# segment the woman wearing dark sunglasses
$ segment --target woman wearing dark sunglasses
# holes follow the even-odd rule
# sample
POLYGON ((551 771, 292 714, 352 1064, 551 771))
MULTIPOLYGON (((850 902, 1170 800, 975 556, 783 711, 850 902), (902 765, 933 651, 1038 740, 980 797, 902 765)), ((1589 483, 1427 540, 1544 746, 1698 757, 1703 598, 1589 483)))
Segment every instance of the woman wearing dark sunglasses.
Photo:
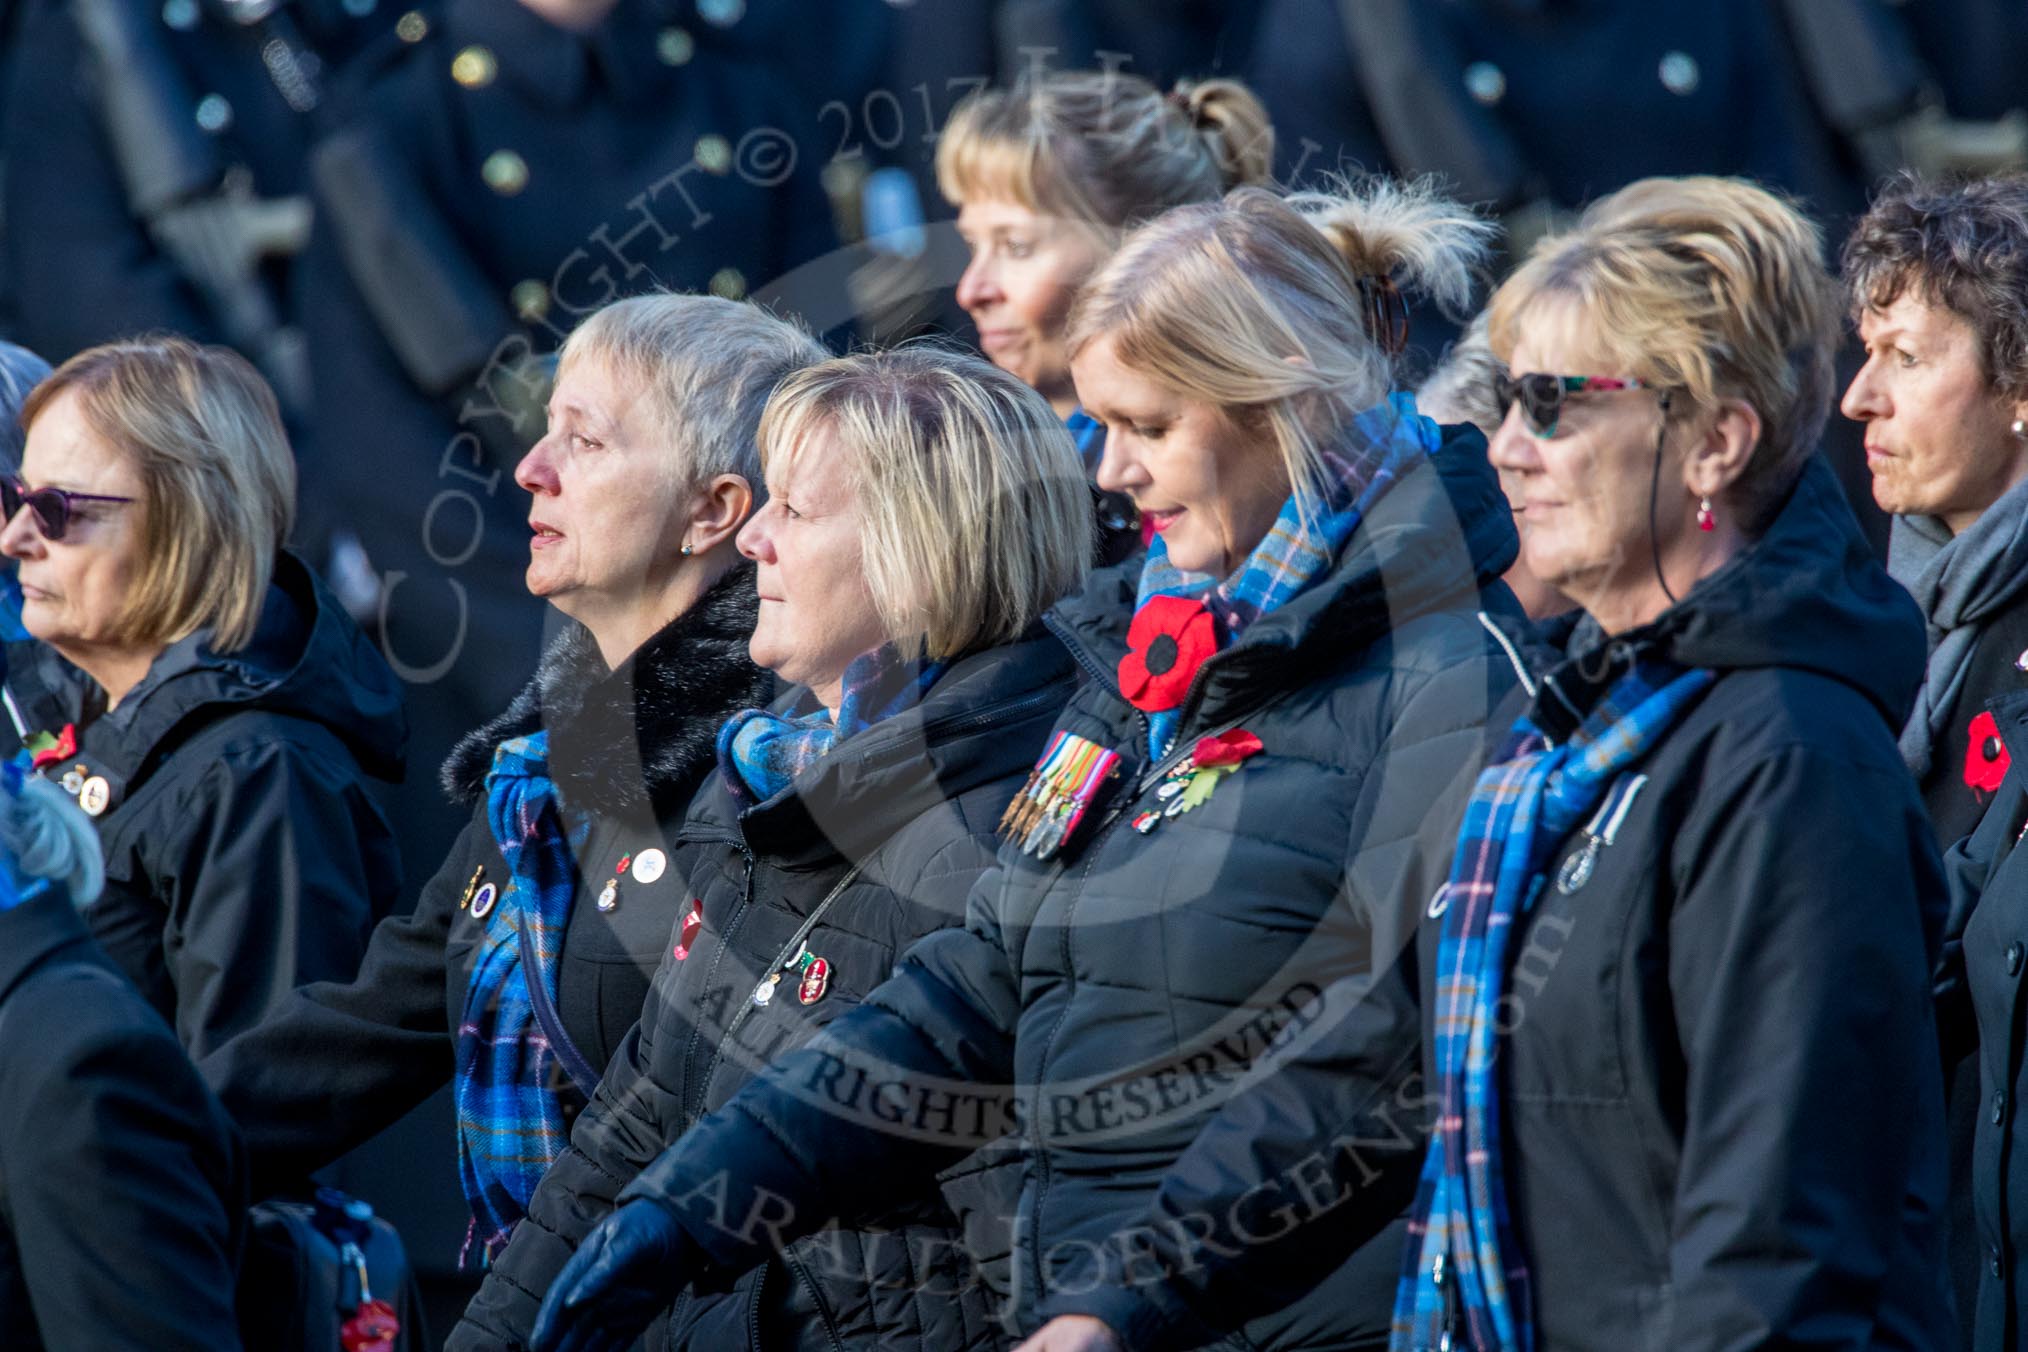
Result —
MULTIPOLYGON (((1942 882, 1925 815, 1894 744, 1924 654, 1921 618, 1869 552, 1833 478, 1812 452, 1831 399, 1836 309, 1815 227, 1770 193, 1736 180, 1688 179, 1635 183, 1538 248, 1490 304, 1490 342, 1514 374, 1491 459, 1516 480, 1523 556, 1582 607, 1534 661, 1511 645, 1522 680, 1467 809, 1447 881, 1430 896, 1420 930, 1426 1153, 1396 1287, 1392 1346, 1400 1351, 1817 1346, 1936 1349, 1952 1344, 1939 1219, 1944 1183, 1941 1078, 1926 976, 1942 882)), ((1170 1174, 1143 1232, 1156 1237, 1134 1296, 1133 1348, 1170 1348, 1195 1312, 1257 1308, 1281 1270, 1340 1245, 1371 1193, 1376 1143, 1418 1125, 1394 1105, 1347 1091, 1359 1025, 1349 1021, 1224 1111, 1170 1174), (1269 1225, 1286 1210, 1310 1224, 1269 1225)))
POLYGON ((1596 204, 1572 234, 1544 242, 1491 301, 1490 340, 1512 374, 1491 458, 1518 486, 1517 521, 1528 566, 1581 607, 1523 679, 1529 691, 1474 792, 1448 885, 1424 923, 1425 1067, 1437 1116, 1415 1204, 1396 1309, 1397 1349, 1794 1346, 1946 1347, 1953 1337, 1942 1273, 1944 1158, 1940 1068, 1926 973, 1938 942, 1942 881, 1925 811, 1894 745, 1925 652, 1921 616, 1870 553, 1816 444, 1831 402, 1837 303, 1816 227, 1775 195, 1737 179, 1643 180, 1596 204))
POLYGON ((400 876, 394 840, 367 783, 400 776, 405 735, 399 686, 386 664, 302 564, 280 548, 294 509, 295 470, 271 391, 242 358, 167 336, 108 345, 76 355, 33 390, 21 412, 27 440, 19 474, 0 482, 0 551, 16 565, 25 631, 40 644, 10 644, 6 722, 37 769, 70 792, 97 823, 107 858, 107 892, 90 917, 100 942, 196 1055, 257 1021, 294 986, 355 971, 375 916, 392 905, 400 876))

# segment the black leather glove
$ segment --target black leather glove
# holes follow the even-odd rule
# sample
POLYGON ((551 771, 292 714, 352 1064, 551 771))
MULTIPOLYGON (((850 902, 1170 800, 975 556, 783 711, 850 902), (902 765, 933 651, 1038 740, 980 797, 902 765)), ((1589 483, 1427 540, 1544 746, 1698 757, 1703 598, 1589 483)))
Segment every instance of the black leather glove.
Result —
POLYGON ((552 1284, 540 1310, 531 1339, 532 1352, 620 1352, 631 1345, 658 1312, 671 1304, 687 1283, 682 1261, 686 1237, 672 1210, 658 1202, 641 1199, 623 1205, 594 1228, 552 1284))

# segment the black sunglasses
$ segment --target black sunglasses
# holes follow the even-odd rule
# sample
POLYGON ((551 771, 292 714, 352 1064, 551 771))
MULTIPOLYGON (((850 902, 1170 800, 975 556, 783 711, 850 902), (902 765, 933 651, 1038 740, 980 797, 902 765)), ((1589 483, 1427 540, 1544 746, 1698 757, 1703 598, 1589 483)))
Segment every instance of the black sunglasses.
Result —
POLYGON ((1494 394, 1503 420, 1516 400, 1520 402, 1527 427, 1533 435, 1543 438, 1554 436, 1565 400, 1570 394, 1593 390, 1602 391, 1650 388, 1646 383, 1635 379, 1530 373, 1514 376, 1501 372, 1494 375, 1494 394))
POLYGON ((77 503, 130 503, 134 498, 80 493, 50 487, 30 489, 15 475, 0 476, 0 509, 5 521, 12 521, 24 505, 32 511, 40 533, 49 541, 60 541, 67 531, 77 503))

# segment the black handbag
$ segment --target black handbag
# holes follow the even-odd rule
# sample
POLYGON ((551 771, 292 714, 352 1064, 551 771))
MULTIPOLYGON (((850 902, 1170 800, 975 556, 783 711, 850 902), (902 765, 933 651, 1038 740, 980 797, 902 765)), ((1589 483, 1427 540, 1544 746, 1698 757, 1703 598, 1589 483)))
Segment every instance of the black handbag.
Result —
POLYGON ((318 1187, 314 1201, 278 1199, 261 1202, 250 1209, 246 1251, 242 1264, 238 1308, 242 1339, 249 1352, 415 1352, 434 1347, 425 1334, 419 1296, 399 1233, 366 1203, 334 1188, 318 1187))

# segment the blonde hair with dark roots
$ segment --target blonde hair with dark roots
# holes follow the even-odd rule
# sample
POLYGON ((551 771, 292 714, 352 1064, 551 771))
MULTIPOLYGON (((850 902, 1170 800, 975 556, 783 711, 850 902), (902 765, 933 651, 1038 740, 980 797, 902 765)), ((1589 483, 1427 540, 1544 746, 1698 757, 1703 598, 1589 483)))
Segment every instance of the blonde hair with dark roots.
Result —
POLYGON ((889 635, 932 660, 947 660, 973 648, 1012 641, 1033 625, 1051 605, 1083 584, 1095 546, 1092 502, 1081 459, 1060 419, 1033 388, 977 357, 924 343, 836 358, 802 370, 785 379, 762 415, 758 439, 762 464, 803 454, 828 433, 832 452, 847 457, 859 495, 863 564, 877 610, 889 635))
POLYGON ((297 473, 274 394, 252 365, 229 348, 201 345, 172 335, 153 335, 96 346, 73 356, 36 387, 23 406, 20 421, 25 431, 61 394, 72 393, 89 429, 126 455, 140 482, 143 573, 130 591, 115 632, 129 642, 172 643, 208 625, 214 650, 226 654, 244 647, 255 632, 278 553, 293 521, 297 473))
POLYGON ((1795 485, 1828 417, 1834 386, 1833 358, 1839 330, 1839 293, 1824 264, 1821 230, 1790 202, 1758 184, 1732 178, 1686 177, 1640 180, 1593 204, 1569 233, 1546 238, 1495 294, 1488 308, 1489 335, 1495 352, 1509 357, 1528 314, 1560 297, 1579 307, 1613 371, 1592 373, 1633 377, 1671 391, 1670 420, 1693 418, 1730 398, 1754 408, 1762 423, 1761 439, 1725 497, 1745 532, 1759 534, 1795 485))
POLYGON ((950 203, 1006 199, 1043 215, 1067 218, 1105 232, 1123 231, 1178 205, 1211 200, 1237 186, 1265 183, 1272 173, 1273 133, 1265 108, 1251 90, 1232 80, 1181 82, 1166 96, 1141 77, 1118 72, 1075 71, 1026 76, 1010 87, 980 91, 960 103, 939 139, 935 165, 940 189, 950 203))
POLYGON ((1379 402, 1393 385, 1394 363, 1387 340, 1369 327, 1371 290, 1378 285, 1422 294, 1451 309, 1467 305, 1496 228, 1426 182, 1406 183, 1375 177, 1285 199, 1258 187, 1238 190, 1218 202, 1178 208, 1135 232, 1083 290, 1071 317, 1070 352, 1106 336, 1123 364, 1175 393, 1216 404, 1235 422, 1264 421, 1302 510, 1311 511, 1323 486, 1320 442, 1351 414, 1379 402))

